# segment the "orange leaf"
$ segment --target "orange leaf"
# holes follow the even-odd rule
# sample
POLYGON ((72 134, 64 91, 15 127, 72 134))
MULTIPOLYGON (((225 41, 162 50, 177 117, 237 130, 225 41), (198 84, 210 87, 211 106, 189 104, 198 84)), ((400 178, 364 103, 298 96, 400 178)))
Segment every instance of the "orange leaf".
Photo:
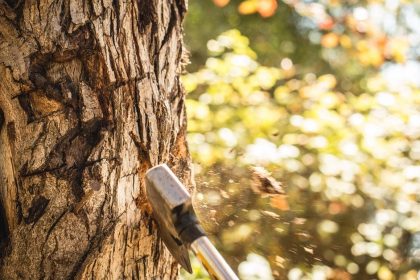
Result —
POLYGON ((243 1, 238 7, 238 10, 240 14, 242 14, 246 15, 255 13, 257 10, 257 2, 252 0, 245 0, 247 1, 243 1))
POLYGON ((339 202, 331 202, 329 205, 328 210, 330 214, 334 215, 342 213, 346 209, 345 205, 339 202))
POLYGON ((231 0, 213 0, 214 4, 219 7, 223 7, 227 5, 230 1, 231 0))
POLYGON ((319 28, 323 30, 329 30, 333 28, 334 26, 334 21, 330 18, 328 18, 323 21, 318 23, 319 28))
POLYGON ((272 207, 278 208, 279 209, 283 211, 288 211, 290 208, 287 200, 287 196, 285 195, 278 195, 271 197, 270 203, 272 207))
POLYGON ((277 8, 277 0, 259 0, 258 5, 258 13, 263 17, 269 17, 273 16, 277 8))
POLYGON ((350 37, 346 35, 341 35, 340 38, 340 45, 344 48, 350 48, 352 46, 352 42, 350 37))
POLYGON ((321 45, 324 47, 329 48, 333 48, 337 46, 339 42, 339 38, 337 34, 331 32, 331 33, 326 34, 322 36, 321 41, 321 45))

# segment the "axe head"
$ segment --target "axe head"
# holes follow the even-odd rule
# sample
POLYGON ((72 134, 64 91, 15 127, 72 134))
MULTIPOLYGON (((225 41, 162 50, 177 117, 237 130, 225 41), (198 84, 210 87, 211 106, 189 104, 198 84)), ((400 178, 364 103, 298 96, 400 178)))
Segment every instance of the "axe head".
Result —
POLYGON ((186 270, 192 274, 192 270, 188 253, 189 244, 185 243, 179 235, 179 224, 182 223, 181 219, 182 213, 193 212, 192 208, 191 197, 183 185, 176 176, 169 168, 166 164, 162 164, 148 170, 146 174, 146 188, 147 196, 153 210, 153 216, 159 227, 160 235, 168 249, 179 264, 186 270))

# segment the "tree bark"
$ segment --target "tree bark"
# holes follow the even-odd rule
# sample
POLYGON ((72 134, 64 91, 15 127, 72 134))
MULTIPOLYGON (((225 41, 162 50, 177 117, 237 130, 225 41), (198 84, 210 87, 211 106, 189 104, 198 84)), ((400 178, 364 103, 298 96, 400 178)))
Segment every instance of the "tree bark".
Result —
POLYGON ((126 1, 48 0, 0 1, 0 279, 175 279, 178 275, 178 267, 159 238, 150 216, 149 208, 145 195, 144 175, 147 168, 166 161, 185 184, 191 185, 190 160, 185 138, 186 128, 184 92, 180 84, 179 76, 184 59, 181 24, 186 10, 186 0, 148 0, 126 1))

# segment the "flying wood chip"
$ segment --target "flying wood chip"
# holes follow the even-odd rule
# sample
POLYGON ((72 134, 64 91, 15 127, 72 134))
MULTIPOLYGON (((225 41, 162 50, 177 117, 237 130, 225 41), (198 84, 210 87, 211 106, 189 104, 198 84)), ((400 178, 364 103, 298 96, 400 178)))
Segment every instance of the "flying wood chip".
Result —
POLYGON ((270 172, 269 172, 263 167, 251 167, 250 169, 252 173, 252 180, 251 187, 254 192, 258 194, 265 195, 272 195, 285 194, 282 184, 272 177, 270 172))

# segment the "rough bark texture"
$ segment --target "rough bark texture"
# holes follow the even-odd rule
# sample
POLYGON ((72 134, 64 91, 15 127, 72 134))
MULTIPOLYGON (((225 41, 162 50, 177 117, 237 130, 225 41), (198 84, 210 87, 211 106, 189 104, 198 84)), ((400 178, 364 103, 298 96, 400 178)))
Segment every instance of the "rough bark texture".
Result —
POLYGON ((7 1, 0 0, 0 279, 172 279, 177 277, 178 268, 161 241, 151 220, 145 195, 144 174, 147 168, 166 161, 186 184, 190 184, 189 157, 185 140, 185 119, 184 94, 179 81, 183 52, 181 23, 186 10, 186 0, 128 0, 124 1, 100 0, 43 0, 7 1))

